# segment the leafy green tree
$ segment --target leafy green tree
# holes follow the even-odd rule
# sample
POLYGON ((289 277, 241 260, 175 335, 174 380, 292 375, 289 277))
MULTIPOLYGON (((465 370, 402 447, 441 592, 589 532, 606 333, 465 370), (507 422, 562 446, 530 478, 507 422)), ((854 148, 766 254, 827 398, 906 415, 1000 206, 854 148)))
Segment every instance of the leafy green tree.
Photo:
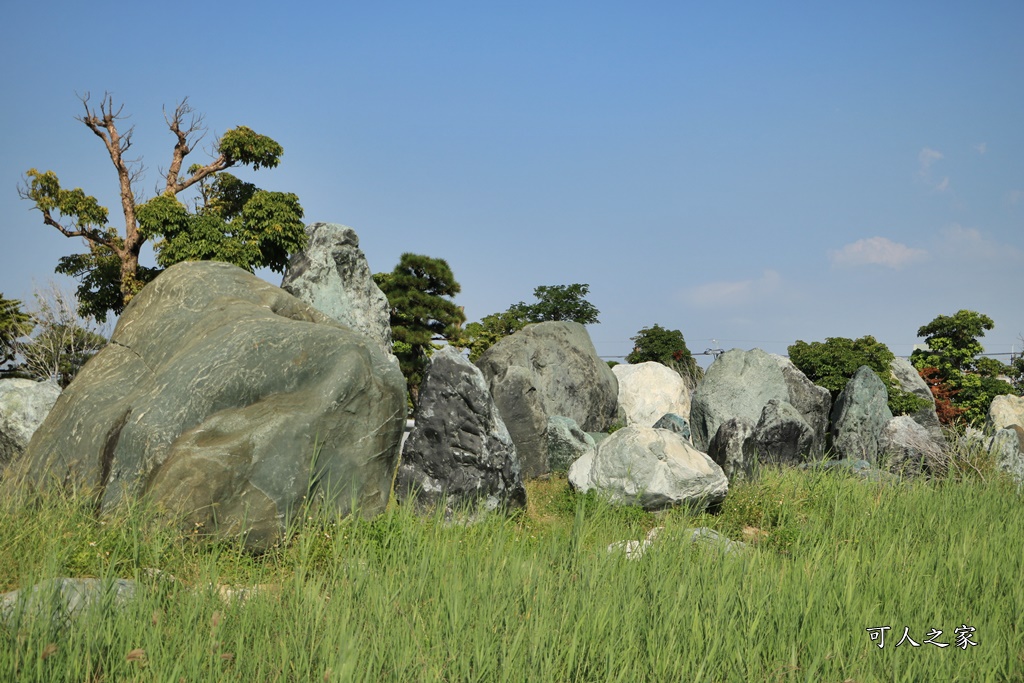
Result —
POLYGON ((979 426, 984 423, 990 403, 995 396, 1013 393, 1013 386, 997 377, 1013 370, 995 359, 981 357, 984 350, 979 340, 986 332, 994 328, 994 321, 987 315, 964 309, 951 316, 940 315, 919 329, 917 335, 925 339, 929 348, 915 350, 910 358, 912 363, 920 372, 935 367, 937 375, 950 391, 952 405, 960 409, 962 417, 971 425, 979 426))
POLYGON ((488 349, 503 338, 523 329, 529 323, 519 310, 514 306, 503 313, 495 313, 484 317, 478 322, 469 323, 465 328, 457 345, 469 349, 469 359, 474 362, 488 349))
POLYGON ((515 303, 502 313, 494 313, 466 326, 457 345, 470 351, 470 360, 475 362, 485 351, 503 338, 523 329, 527 324, 548 321, 570 321, 582 324, 598 324, 599 310, 585 299, 590 285, 575 283, 570 285, 539 286, 533 291, 537 302, 530 304, 523 302, 515 303))
POLYGON ((0 373, 9 374, 17 370, 13 365, 18 352, 18 340, 30 334, 34 326, 31 316, 21 309, 22 301, 11 299, 5 299, 0 292, 0 373))
POLYGON ((147 202, 139 201, 135 187, 142 174, 141 162, 128 160, 124 156, 131 146, 134 126, 119 132, 118 121, 124 118, 109 94, 103 96, 98 111, 90 106, 88 93, 81 98, 85 113, 77 119, 102 140, 117 174, 124 222, 123 233, 108 225, 108 210, 80 188, 64 189, 53 171, 28 170, 18 194, 43 214, 43 222, 69 237, 83 237, 89 251, 61 258, 55 271, 76 277, 80 282, 78 296, 80 313, 104 321, 109 310, 118 315, 137 292, 161 270, 139 265, 140 250, 147 241, 154 240, 159 264, 164 267, 182 260, 211 259, 228 261, 249 270, 266 265, 280 272, 286 264, 286 254, 303 248, 306 239, 299 202, 294 194, 265 192, 222 172, 230 167, 272 168, 278 165, 284 149, 277 142, 242 125, 227 131, 215 144, 216 158, 204 165, 194 164, 181 176, 184 161, 205 134, 202 116, 195 115, 186 98, 164 119, 176 140, 162 193, 147 202), (200 189, 202 201, 193 214, 177 201, 177 195, 194 186, 200 189))
POLYGON ((398 357, 402 371, 406 378, 411 400, 415 406, 420 385, 434 341, 457 341, 461 337, 460 326, 466 320, 462 309, 449 300, 461 291, 448 263, 442 259, 405 252, 392 272, 375 274, 374 279, 389 301, 394 354, 398 357))
POLYGON ((869 335, 855 340, 847 338, 826 338, 825 342, 815 342, 809 343, 799 340, 788 347, 789 359, 813 382, 829 390, 834 401, 859 367, 865 365, 872 368, 886 386, 889 398, 889 407, 894 415, 908 414, 925 407, 926 401, 902 390, 890 369, 894 356, 887 346, 869 335))
POLYGON ((651 361, 661 363, 677 371, 681 376, 698 381, 703 374, 687 346, 682 332, 678 330, 669 330, 657 324, 643 328, 631 339, 634 343, 633 351, 626 357, 626 362, 633 364, 651 361))
POLYGON ((585 298, 589 290, 589 284, 576 283, 568 285, 538 286, 533 292, 538 301, 532 304, 521 302, 512 306, 509 310, 515 314, 523 316, 527 322, 562 321, 571 321, 586 325, 598 323, 599 310, 585 298))

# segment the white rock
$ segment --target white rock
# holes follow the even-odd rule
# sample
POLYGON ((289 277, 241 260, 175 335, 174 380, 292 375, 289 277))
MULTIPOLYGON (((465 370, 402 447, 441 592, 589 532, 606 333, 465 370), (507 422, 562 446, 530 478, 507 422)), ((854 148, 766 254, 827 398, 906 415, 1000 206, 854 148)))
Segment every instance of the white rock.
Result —
POLYGON ((652 426, 666 413, 673 413, 689 419, 690 409, 690 393, 682 377, 672 369, 660 363, 650 361, 633 365, 622 364, 614 366, 612 370, 618 381, 618 401, 625 414, 627 425, 652 426))

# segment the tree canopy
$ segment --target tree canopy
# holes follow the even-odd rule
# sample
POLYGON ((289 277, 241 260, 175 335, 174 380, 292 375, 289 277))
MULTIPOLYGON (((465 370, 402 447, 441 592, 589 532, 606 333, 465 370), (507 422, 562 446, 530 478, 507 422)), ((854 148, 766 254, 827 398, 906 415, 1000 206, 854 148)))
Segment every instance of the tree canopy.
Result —
POLYGON ((895 356, 886 345, 868 335, 855 340, 839 337, 826 338, 824 342, 809 343, 799 340, 788 347, 789 357, 793 364, 813 382, 829 390, 834 400, 861 366, 868 366, 876 373, 886 387, 888 393, 890 410, 895 415, 912 413, 925 406, 927 401, 902 390, 891 369, 891 364, 895 356))
POLYGON ((649 327, 642 328, 631 340, 635 343, 632 352, 626 356, 626 361, 631 364, 653 361, 663 364, 675 370, 684 377, 699 380, 703 373, 687 346, 681 330, 670 330, 655 324, 649 327))
POLYGON ((533 290, 537 301, 529 304, 521 301, 509 307, 506 311, 489 315, 466 326, 457 345, 470 350, 470 360, 475 361, 489 348, 503 338, 523 329, 527 324, 549 321, 570 321, 582 324, 598 324, 599 310, 584 298, 590 289, 588 284, 573 283, 569 285, 538 286, 533 290))
POLYGON ((991 400, 997 395, 1013 393, 1013 386, 997 376, 1011 373, 1012 369, 997 360, 981 356, 984 350, 979 340, 987 331, 994 329, 994 322, 987 315, 964 309, 951 316, 940 315, 918 330, 918 336, 924 338, 928 348, 915 350, 911 356, 911 362, 918 370, 932 378, 933 393, 939 390, 947 397, 955 410, 950 413, 959 414, 967 423, 978 426, 984 423, 991 400))
POLYGON ((461 335, 460 328, 465 319, 462 309, 449 300, 462 290, 446 260, 405 252, 392 272, 374 274, 374 280, 388 298, 394 350, 407 381, 411 399, 415 405, 433 341, 450 340, 457 341, 461 335))
POLYGON ((192 164, 182 175, 184 160, 206 134, 202 116, 196 114, 185 98, 164 120, 175 139, 162 193, 146 202, 140 199, 136 188, 142 176, 141 160, 127 160, 124 155, 131 148, 134 126, 119 131, 124 106, 115 106, 111 95, 105 94, 96 110, 87 94, 81 98, 85 113, 77 119, 102 140, 117 174, 124 228, 109 227, 109 211, 81 189, 64 189, 53 171, 28 170, 18 194, 42 213, 44 223, 68 237, 83 237, 88 251, 60 258, 56 271, 79 279, 79 313, 104 321, 108 312, 119 314, 135 294, 164 268, 182 260, 220 259, 250 270, 267 266, 279 272, 287 265, 287 255, 304 247, 306 238, 298 197, 290 193, 266 192, 223 172, 230 167, 271 168, 278 166, 284 149, 277 142, 242 125, 227 131, 215 143, 215 156, 208 164, 192 164), (142 246, 152 239, 160 268, 149 268, 138 264, 142 246), (191 187, 198 187, 201 199, 191 212, 176 197, 191 187))

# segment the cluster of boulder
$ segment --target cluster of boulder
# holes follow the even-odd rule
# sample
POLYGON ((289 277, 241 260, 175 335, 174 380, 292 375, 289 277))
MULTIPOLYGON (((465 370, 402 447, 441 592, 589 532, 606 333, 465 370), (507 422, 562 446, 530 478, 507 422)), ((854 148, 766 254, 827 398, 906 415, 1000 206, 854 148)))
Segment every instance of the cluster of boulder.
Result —
MULTIPOLYGON (((144 495, 186 526, 224 536, 243 536, 251 547, 262 548, 278 540, 293 515, 309 506, 371 515, 384 509, 393 491, 398 502, 447 513, 525 507, 524 480, 563 471, 577 491, 597 491, 612 501, 657 509, 672 505, 714 506, 724 499, 730 483, 767 464, 803 464, 830 455, 911 475, 942 470, 947 453, 934 408, 895 419, 888 409, 886 387, 870 368, 861 367, 835 402, 786 359, 757 350, 730 350, 714 362, 692 395, 680 375, 659 363, 609 366, 599 358, 583 325, 569 322, 540 322, 497 342, 474 365, 452 347, 434 352, 420 388, 415 420, 406 436, 406 385, 391 350, 387 300, 374 283, 354 231, 343 226, 319 223, 309 226, 309 248, 294 257, 279 289, 233 266, 215 262, 182 263, 169 268, 139 293, 124 311, 108 345, 87 364, 63 393, 52 384, 10 380, 0 382, 0 458, 5 487, 68 487, 96 492, 100 512, 144 495)), ((1007 398, 993 405, 995 435, 983 446, 1005 454, 1003 467, 1024 481, 1024 410, 1007 398)), ((930 399, 932 394, 908 362, 896 358, 891 370, 904 389, 930 399)))

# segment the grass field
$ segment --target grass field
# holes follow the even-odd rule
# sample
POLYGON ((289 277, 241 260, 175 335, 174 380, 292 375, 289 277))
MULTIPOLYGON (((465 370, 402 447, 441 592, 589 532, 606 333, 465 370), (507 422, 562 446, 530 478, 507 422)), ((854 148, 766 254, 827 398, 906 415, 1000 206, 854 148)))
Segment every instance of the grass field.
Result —
POLYGON ((0 592, 59 576, 136 579, 137 597, 121 607, 96 602, 67 626, 46 611, 19 610, 0 629, 0 681, 1024 681, 1024 502, 1014 485, 996 475, 971 473, 930 482, 871 483, 838 472, 764 471, 756 483, 735 485, 718 515, 698 515, 679 509, 658 515, 608 506, 592 496, 574 496, 562 478, 528 484, 529 510, 468 526, 418 518, 398 507, 372 520, 308 517, 283 544, 256 558, 234 544, 215 544, 161 529, 141 506, 97 523, 87 499, 6 500, 0 507, 0 592), (738 555, 688 543, 685 529, 705 525, 749 546, 738 555), (639 539, 654 525, 666 528, 639 562, 606 550, 612 541, 639 539), (255 587, 242 599, 224 600, 225 587, 255 587), (955 630, 973 627, 968 643, 959 648, 955 630), (883 648, 867 629, 886 628, 883 648))

